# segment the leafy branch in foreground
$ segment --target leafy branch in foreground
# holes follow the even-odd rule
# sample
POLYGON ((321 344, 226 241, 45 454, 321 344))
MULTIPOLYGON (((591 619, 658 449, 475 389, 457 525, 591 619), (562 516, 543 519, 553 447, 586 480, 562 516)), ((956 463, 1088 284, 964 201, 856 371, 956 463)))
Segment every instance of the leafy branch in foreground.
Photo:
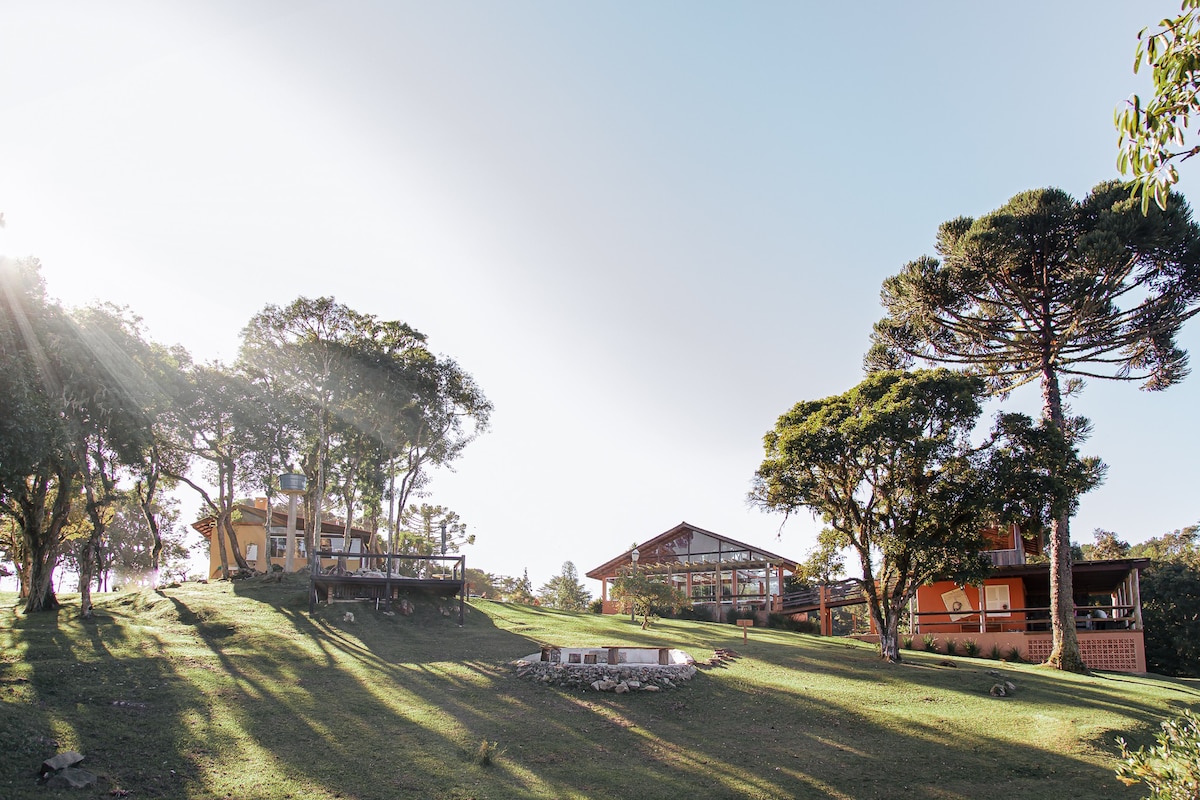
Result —
POLYGON ((1160 21, 1160 29, 1150 34, 1148 27, 1139 32, 1134 62, 1134 74, 1138 73, 1143 63, 1150 69, 1154 92, 1145 104, 1136 93, 1114 112, 1114 123, 1119 133, 1117 166, 1122 175, 1132 175, 1131 185, 1136 196, 1140 196, 1142 213, 1147 213, 1152 198, 1160 209, 1166 209, 1169 190, 1178 180, 1176 165, 1200 153, 1200 145, 1187 146, 1185 133, 1192 115, 1200 111, 1200 66, 1200 0, 1182 0, 1180 16, 1160 21))

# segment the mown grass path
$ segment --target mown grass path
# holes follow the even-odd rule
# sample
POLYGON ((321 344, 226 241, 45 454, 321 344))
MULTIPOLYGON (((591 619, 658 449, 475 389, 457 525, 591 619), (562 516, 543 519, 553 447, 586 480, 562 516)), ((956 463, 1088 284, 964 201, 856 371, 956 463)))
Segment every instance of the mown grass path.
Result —
POLYGON ((624 619, 483 602, 473 604, 464 628, 426 604, 413 617, 389 616, 363 605, 336 605, 310 619, 302 586, 251 581, 99 596, 95 620, 79 621, 70 603, 57 615, 18 616, 11 594, 0 609, 0 798, 112 797, 179 798, 698 798, 1136 798, 1145 793, 1115 781, 1115 735, 1146 743, 1163 717, 1200 702, 1200 691, 1193 682, 1112 674, 1076 676, 983 660, 910 653, 901 666, 879 663, 871 646, 754 628, 746 645, 734 626, 663 620, 646 632, 624 619), (702 674, 677 692, 617 695, 559 690, 517 679, 506 663, 536 650, 542 641, 563 645, 650 645, 680 647, 703 659, 719 646, 735 649, 741 658, 702 674), (37 787, 33 777, 42 760, 65 748, 81 751, 101 782, 92 790, 75 792, 37 787), (996 669, 1019 687, 1015 698, 989 696, 996 669), (481 741, 497 743, 492 764, 475 763, 481 741))

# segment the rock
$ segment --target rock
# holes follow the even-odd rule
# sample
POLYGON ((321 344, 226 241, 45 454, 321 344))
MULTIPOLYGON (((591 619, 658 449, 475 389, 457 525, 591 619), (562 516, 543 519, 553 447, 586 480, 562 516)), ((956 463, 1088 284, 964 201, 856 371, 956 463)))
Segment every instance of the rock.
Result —
POLYGON ((48 773, 74 766, 86 758, 81 754, 75 751, 65 751, 43 762, 41 767, 40 774, 44 775, 48 773))
POLYGON ((410 616, 414 613, 415 609, 412 603, 407 598, 403 598, 400 603, 400 610, 403 615, 410 616))
POLYGON ((626 683, 630 689, 637 689, 641 687, 642 683, 637 680, 631 680, 626 683))
POLYGON ((659 686, 653 684, 649 684, 643 687, 643 691, 652 692, 658 692, 662 690, 659 686))
POLYGON ((1006 697, 1006 691, 1005 687, 1001 684, 997 683, 992 686, 989 693, 993 696, 998 697, 1006 697))
POLYGON ((618 683, 614 681, 605 679, 598 682, 598 691, 613 691, 618 685, 618 683))
POLYGON ((941 666, 953 668, 957 668, 957 664, 949 659, 944 659, 940 661, 939 660, 938 665, 941 666))
POLYGON ((1005 680, 1004 686, 1008 695, 1015 694, 1017 686, 1011 682, 1005 680))
POLYGON ((622 682, 617 684, 614 690, 616 694, 622 694, 630 692, 630 687, 626 682, 622 682))
POLYGON ((46 786, 50 788, 68 788, 81 789, 90 787, 95 785, 98 777, 90 771, 74 767, 68 767, 58 771, 46 781, 46 786))
POLYGON ((351 612, 347 611, 343 616, 344 622, 351 623, 355 622, 355 615, 351 612))
POLYGON ((597 680, 590 684, 591 688, 596 691, 601 691, 601 681, 597 680))

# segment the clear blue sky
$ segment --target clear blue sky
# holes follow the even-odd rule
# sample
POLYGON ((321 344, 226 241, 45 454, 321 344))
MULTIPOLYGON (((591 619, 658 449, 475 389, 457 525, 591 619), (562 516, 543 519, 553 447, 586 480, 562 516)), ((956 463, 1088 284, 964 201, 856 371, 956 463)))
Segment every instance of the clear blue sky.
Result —
MULTIPOLYGON (((240 329, 263 304, 328 294, 361 311, 410 322, 475 376, 496 405, 493 429, 433 482, 431 500, 456 508, 478 536, 469 564, 543 583, 569 559, 583 572, 683 520, 801 559, 819 526, 804 517, 787 523, 746 507, 745 498, 766 431, 793 402, 841 392, 858 382, 882 279, 931 249, 941 221, 993 210, 1020 190, 1053 185, 1079 196, 1115 172, 1114 107, 1147 82, 1131 72, 1136 31, 1178 11, 1177 2, 865 3, 850 11, 831 3, 227 2, 168 4, 147 2, 6 3, 0 19, 0 252, 41 258, 50 293, 73 305, 100 298, 131 306, 159 341, 184 344, 199 358, 234 359, 240 329)), ((1092 383, 1074 407, 1096 423, 1088 448, 1111 464, 1107 484, 1084 499, 1073 528, 1079 541, 1101 526, 1135 542, 1196 522, 1199 376, 1163 394, 1092 383)), ((1183 345, 1200 351, 1200 324, 1191 324, 1183 345)), ((1200 166, 1188 166, 1182 190, 1194 185, 1200 166)), ((1036 411, 1033 398, 1015 397, 1012 404, 1036 411)))

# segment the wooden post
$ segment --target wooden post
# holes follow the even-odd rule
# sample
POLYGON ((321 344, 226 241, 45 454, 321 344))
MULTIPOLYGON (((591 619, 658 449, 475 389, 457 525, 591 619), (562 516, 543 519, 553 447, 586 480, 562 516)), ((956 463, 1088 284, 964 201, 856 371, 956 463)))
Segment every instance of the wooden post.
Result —
POLYGON ((819 592, 819 629, 822 636, 831 636, 831 621, 827 621, 827 608, 826 599, 827 587, 824 583, 818 586, 819 592))
POLYGON ((1135 567, 1132 571, 1132 579, 1131 583, 1133 591, 1132 603, 1133 603, 1134 624, 1138 630, 1143 630, 1143 626, 1142 611, 1140 595, 1140 571, 1135 567))
POLYGON ((982 634, 986 634, 986 593, 984 583, 978 584, 979 602, 979 616, 980 614, 979 631, 982 634))
POLYGON ((743 639, 744 643, 748 641, 748 631, 749 627, 753 627, 754 623, 753 619, 737 619, 736 624, 743 629, 743 639))

